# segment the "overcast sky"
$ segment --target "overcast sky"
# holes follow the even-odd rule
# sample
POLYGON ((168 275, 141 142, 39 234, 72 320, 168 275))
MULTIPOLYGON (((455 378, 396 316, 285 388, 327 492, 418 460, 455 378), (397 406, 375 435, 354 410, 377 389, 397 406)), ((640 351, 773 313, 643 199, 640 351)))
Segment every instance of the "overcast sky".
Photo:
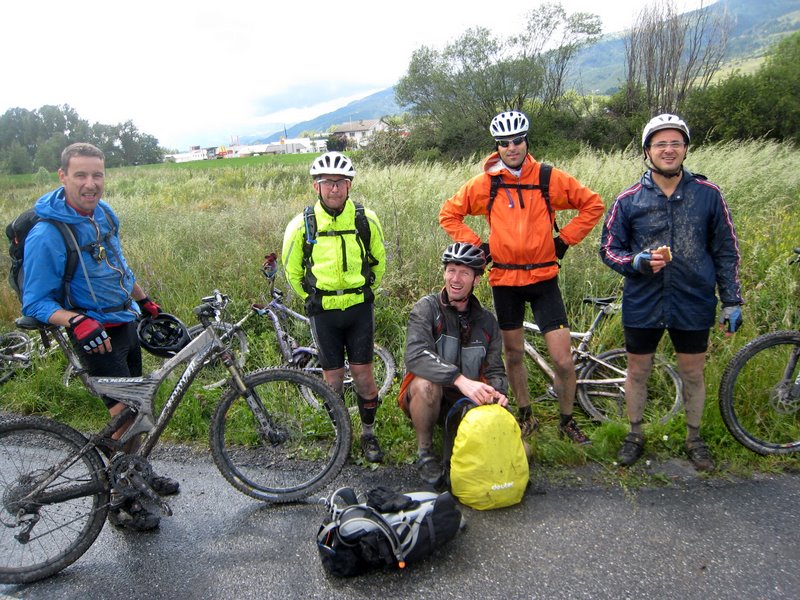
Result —
MULTIPOLYGON (((349 102, 394 85, 406 72, 413 51, 422 45, 440 49, 471 27, 485 26, 498 35, 520 32, 526 14, 543 3, 539 0, 504 2, 438 0, 383 2, 360 0, 192 0, 140 0, 131 3, 114 0, 10 0, 0 10, 3 23, 3 56, 0 60, 0 114, 15 106, 33 110, 45 105, 70 105, 84 120, 111 125, 131 119, 141 132, 154 135, 164 147, 185 150, 191 145, 228 144, 235 135, 267 134, 339 108, 349 102)), ((562 0, 567 12, 592 12, 601 16, 604 32, 617 32, 629 26, 642 6, 641 0, 562 0)), ((674 0, 680 11, 697 8, 702 0, 674 0)))

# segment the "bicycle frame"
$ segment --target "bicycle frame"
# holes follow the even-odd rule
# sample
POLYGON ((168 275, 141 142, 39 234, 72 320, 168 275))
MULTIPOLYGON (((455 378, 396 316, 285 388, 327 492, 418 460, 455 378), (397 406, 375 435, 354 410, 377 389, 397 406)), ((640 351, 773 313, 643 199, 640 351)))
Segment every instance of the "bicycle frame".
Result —
POLYGON ((318 356, 318 350, 313 342, 311 346, 299 346, 294 338, 286 331, 284 324, 289 318, 300 322, 310 329, 310 319, 287 306, 282 302, 283 292, 275 288, 275 275, 270 275, 262 268, 262 272, 269 282, 270 302, 265 306, 251 305, 252 310, 260 316, 270 317, 283 358, 289 365, 296 365, 299 358, 303 356, 318 356))
MULTIPOLYGON (((609 299, 604 299, 608 302, 603 303, 587 298, 583 302, 598 304, 600 308, 588 330, 584 332, 578 332, 570 331, 570 336, 573 343, 571 348, 576 372, 580 372, 588 362, 596 362, 620 374, 620 377, 608 380, 592 380, 596 382, 625 384, 625 371, 599 359, 589 351, 589 345, 596 329, 601 321, 619 310, 620 304, 609 299)), ((539 368, 548 378, 551 382, 555 382, 555 373, 552 367, 535 346, 526 340, 524 344, 525 350, 539 368)), ((523 325, 523 331, 528 330, 543 336, 537 324, 525 321, 523 325)), ((579 385, 588 382, 580 379, 575 382, 579 385)))
POLYGON ((59 346, 87 390, 95 396, 110 398, 127 406, 120 415, 114 417, 101 433, 92 439, 93 443, 101 442, 117 449, 139 434, 144 434, 142 445, 132 454, 148 457, 195 378, 212 355, 219 355, 231 374, 231 379, 240 391, 245 391, 242 374, 231 354, 210 324, 208 316, 197 313, 206 329, 159 368, 145 376, 137 377, 91 377, 82 366, 76 351, 68 339, 64 330, 50 325, 44 325, 25 318, 17 321, 25 328, 35 327, 51 336, 59 346), (154 418, 153 409, 154 399, 164 380, 179 364, 187 363, 171 392, 158 418, 154 418), (134 421, 118 440, 111 441, 110 437, 127 419, 132 413, 136 413, 134 421))

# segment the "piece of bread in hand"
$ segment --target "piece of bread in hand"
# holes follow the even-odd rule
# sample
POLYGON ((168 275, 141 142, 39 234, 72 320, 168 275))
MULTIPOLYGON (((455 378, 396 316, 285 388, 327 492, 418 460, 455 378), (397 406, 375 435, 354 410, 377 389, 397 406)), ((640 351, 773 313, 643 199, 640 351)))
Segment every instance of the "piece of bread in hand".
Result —
POLYGON ((671 250, 669 246, 662 246, 654 250, 654 253, 660 254, 665 262, 670 262, 672 259, 671 250))

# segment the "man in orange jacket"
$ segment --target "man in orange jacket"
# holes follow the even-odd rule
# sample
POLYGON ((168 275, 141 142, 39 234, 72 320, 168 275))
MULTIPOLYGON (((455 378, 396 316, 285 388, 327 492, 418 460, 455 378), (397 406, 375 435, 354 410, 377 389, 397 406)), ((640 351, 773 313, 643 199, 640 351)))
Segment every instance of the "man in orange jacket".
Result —
POLYGON ((484 161, 484 173, 473 177, 451 198, 444 203, 439 215, 440 224, 453 240, 481 246, 493 262, 489 277, 495 309, 500 326, 509 383, 517 402, 523 435, 529 435, 538 425, 532 414, 524 356, 523 323, 526 303, 530 304, 536 322, 542 331, 556 374, 555 386, 560 412, 559 434, 579 444, 589 444, 590 440, 579 428, 572 416, 576 387, 576 375, 571 352, 570 333, 566 312, 557 279, 560 260, 571 245, 579 244, 602 217, 606 209, 600 196, 563 171, 552 169, 549 178, 549 194, 542 194, 540 176, 544 168, 528 152, 529 121, 522 112, 508 111, 496 115, 489 126, 497 149, 484 161), (491 228, 486 244, 464 221, 467 215, 484 215, 491 228), (560 210, 578 210, 577 215, 559 230, 555 222, 555 212, 560 210))

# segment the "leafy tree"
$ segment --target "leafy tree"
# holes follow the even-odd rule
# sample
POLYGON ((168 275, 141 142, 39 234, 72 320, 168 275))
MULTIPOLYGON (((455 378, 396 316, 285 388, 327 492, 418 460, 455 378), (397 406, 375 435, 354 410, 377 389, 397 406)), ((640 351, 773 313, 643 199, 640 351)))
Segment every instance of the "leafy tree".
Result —
POLYGON ((693 131, 695 140, 714 141, 737 139, 767 138, 800 142, 800 31, 780 41, 760 69, 753 75, 733 74, 719 84, 692 94, 687 101, 685 115, 693 131))
POLYGON ((344 151, 347 147, 347 140, 346 136, 337 134, 330 134, 327 139, 326 145, 328 151, 344 151))
POLYGON ((560 4, 555 3, 530 12, 521 32, 511 35, 495 36, 488 29, 480 27, 467 30, 461 37, 440 51, 424 46, 414 52, 406 74, 394 89, 398 103, 408 107, 416 120, 414 129, 427 126, 433 131, 425 136, 441 151, 456 156, 466 156, 487 146, 486 129, 492 117, 499 111, 537 105, 546 108, 558 107, 570 61, 579 49, 595 40, 600 31, 599 16, 582 13, 567 15, 560 4), (555 49, 547 50, 553 44, 555 49))
POLYGON ((66 135, 61 130, 52 134, 50 138, 39 144, 34 158, 33 165, 36 169, 44 168, 48 171, 53 172, 57 170, 60 166, 60 159, 62 151, 69 143, 66 135))
POLYGON ((7 149, 3 150, 0 156, 0 163, 4 172, 10 174, 19 174, 33 172, 32 163, 26 149, 18 141, 13 141, 7 149))
POLYGON ((45 105, 34 111, 21 108, 10 109, 0 117, 0 153, 5 171, 31 172, 36 168, 43 168, 52 171, 58 168, 62 149, 72 143, 82 141, 93 143, 102 149, 107 155, 107 167, 161 162, 164 151, 158 147, 158 140, 151 135, 140 133, 132 121, 116 125, 96 124, 90 127, 69 105, 45 105), (20 149, 28 156, 23 160, 20 149))

